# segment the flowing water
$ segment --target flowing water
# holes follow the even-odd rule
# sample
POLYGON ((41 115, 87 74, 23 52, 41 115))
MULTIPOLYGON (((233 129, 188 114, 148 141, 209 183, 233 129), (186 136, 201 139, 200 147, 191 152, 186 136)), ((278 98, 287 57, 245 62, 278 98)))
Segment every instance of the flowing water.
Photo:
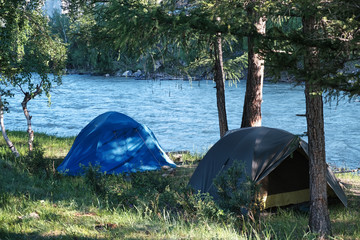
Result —
MULTIPOLYGON (((35 133, 42 132, 58 136, 76 136, 85 125, 98 115, 107 111, 117 111, 123 113, 148 126, 154 133, 165 151, 172 151, 187 150, 200 153, 206 152, 219 138, 219 132, 214 83, 210 81, 154 80, 140 80, 112 77, 100 77, 81 75, 69 75, 63 77, 63 84, 54 88, 51 99, 52 103, 49 108, 46 97, 41 97, 30 101, 29 108, 35 133)), ((359 98, 349 102, 347 99, 324 105, 327 162, 331 165, 353 169, 360 167, 360 103, 359 98)), ((277 84, 265 83, 263 93, 263 103, 262 108, 263 126, 279 128, 286 130, 294 134, 304 134, 306 130, 306 118, 295 115, 305 113, 304 87, 281 83, 277 84)), ((245 81, 241 81, 236 84, 226 84, 226 105, 230 129, 238 128, 241 123, 242 111, 245 88, 245 81)), ((19 92, 16 97, 10 101, 10 108, 11 112, 5 115, 5 123, 8 130, 26 130, 26 121, 21 108, 21 95, 19 92)))

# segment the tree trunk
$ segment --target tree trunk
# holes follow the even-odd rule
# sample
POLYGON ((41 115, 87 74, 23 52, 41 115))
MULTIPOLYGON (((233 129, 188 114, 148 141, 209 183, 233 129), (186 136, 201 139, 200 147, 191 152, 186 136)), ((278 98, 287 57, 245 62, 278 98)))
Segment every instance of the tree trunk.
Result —
MULTIPOLYGON (((329 215, 327 198, 326 165, 325 144, 324 125, 323 108, 322 89, 316 85, 315 81, 317 69, 319 68, 318 51, 317 47, 308 47, 305 58, 304 65, 306 71, 307 77, 305 85, 306 109, 307 127, 309 147, 309 152, 310 164, 309 168, 310 180, 310 215, 309 222, 310 230, 320 234, 320 238, 323 239, 331 234, 331 228, 329 215)), ((316 32, 316 20, 314 16, 303 18, 303 27, 305 36, 313 36, 316 32)))
POLYGON ((28 138, 28 143, 29 151, 31 152, 33 149, 34 133, 32 129, 31 121, 32 115, 31 117, 27 108, 27 104, 31 99, 31 97, 29 93, 25 93, 24 99, 23 100, 21 104, 23 109, 23 111, 27 121, 27 125, 28 129, 27 128, 28 138))
POLYGON ((12 152, 15 156, 15 157, 19 157, 20 155, 16 148, 8 137, 6 131, 4 121, 4 107, 2 102, 1 101, 1 95, 0 98, 0 124, 3 137, 6 143, 12 152))
MULTIPOLYGON (((244 102, 242 120, 241 127, 250 127, 261 126, 261 122, 262 118, 261 113, 262 95, 264 72, 264 61, 260 54, 255 52, 255 36, 248 36, 248 70, 247 77, 246 90, 244 102)), ((259 18, 253 9, 249 9, 247 14, 251 17, 255 15, 257 20, 254 24, 259 34, 265 34, 266 24, 266 20, 264 16, 259 18)))
POLYGON ((216 37, 215 43, 214 46, 215 63, 214 76, 214 80, 216 84, 216 89, 217 105, 219 121, 220 135, 220 137, 224 136, 227 131, 228 131, 228 127, 226 110, 225 101, 225 80, 223 68, 222 44, 222 40, 221 35, 219 32, 216 37))

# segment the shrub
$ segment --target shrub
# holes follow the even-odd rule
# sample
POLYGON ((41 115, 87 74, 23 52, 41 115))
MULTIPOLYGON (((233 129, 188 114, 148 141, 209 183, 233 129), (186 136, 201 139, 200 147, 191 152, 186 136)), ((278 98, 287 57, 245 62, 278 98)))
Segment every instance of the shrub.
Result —
POLYGON ((85 169, 85 180, 87 184, 97 196, 101 200, 105 201, 113 207, 135 208, 140 211, 143 210, 148 212, 146 213, 156 214, 161 213, 164 209, 171 212, 177 211, 182 206, 179 206, 177 197, 179 192, 186 188, 186 179, 177 179, 162 176, 163 171, 140 172, 119 174, 117 175, 107 175, 100 171, 100 166, 90 166, 85 169))
POLYGON ((219 200, 219 206, 223 209, 230 212, 242 217, 246 218, 250 217, 254 221, 258 219, 260 213, 261 207, 261 201, 259 195, 260 187, 245 174, 245 169, 243 165, 237 161, 234 161, 233 165, 221 174, 220 174, 214 179, 214 183, 218 190, 219 200))
POLYGON ((208 193, 203 193, 197 192, 199 193, 188 195, 188 205, 192 207, 187 209, 192 209, 192 214, 194 218, 200 221, 205 221, 205 222, 209 220, 219 222, 229 222, 230 219, 231 221, 231 216, 223 211, 213 199, 213 197, 208 193))
POLYGON ((107 192, 106 183, 106 175, 100 171, 100 166, 98 165, 92 166, 90 163, 88 167, 83 167, 85 173, 84 177, 86 182, 96 195, 101 196, 105 196, 107 192))
POLYGON ((56 173, 54 166, 54 162, 49 159, 44 157, 44 149, 35 142, 33 151, 29 151, 25 156, 16 157, 12 156, 12 158, 17 165, 23 169, 34 175, 50 177, 56 173))
POLYGON ((177 204, 176 194, 181 185, 183 185, 181 181, 175 182, 173 178, 163 177, 161 171, 154 171, 150 172, 137 172, 118 176, 117 189, 112 189, 116 191, 117 199, 119 203, 125 206, 134 206, 147 208, 155 213, 157 213, 163 209, 170 210, 170 211, 175 209, 177 204))

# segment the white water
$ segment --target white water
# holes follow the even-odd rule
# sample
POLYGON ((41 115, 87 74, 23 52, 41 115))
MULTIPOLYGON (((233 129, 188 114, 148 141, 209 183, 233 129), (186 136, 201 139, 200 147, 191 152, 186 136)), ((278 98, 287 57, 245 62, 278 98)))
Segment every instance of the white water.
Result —
MULTIPOLYGON (((58 136, 76 136, 85 125, 98 115, 107 111, 117 111, 123 113, 148 126, 154 133, 163 148, 167 151, 188 150, 201 153, 205 151, 219 139, 219 131, 214 83, 210 81, 191 82, 178 80, 164 81, 124 79, 124 78, 71 75, 63 77, 63 84, 52 91, 52 106, 48 107, 46 97, 41 97, 30 101, 29 106, 34 132, 43 132, 58 136)), ((360 127, 359 123, 360 109, 360 100, 350 102, 343 100, 338 103, 325 104, 325 122, 327 163, 338 167, 353 168, 360 168, 360 127)), ((295 134, 303 134, 306 130, 306 119, 295 114, 305 114, 305 102, 303 88, 283 83, 279 84, 265 83, 264 87, 262 111, 263 119, 262 126, 281 128, 295 134)), ((241 123, 245 86, 245 80, 236 85, 226 85, 226 104, 230 129, 238 128, 241 123)), ((21 108, 21 94, 10 101, 11 112, 5 115, 5 123, 8 130, 26 130, 26 121, 21 108)))

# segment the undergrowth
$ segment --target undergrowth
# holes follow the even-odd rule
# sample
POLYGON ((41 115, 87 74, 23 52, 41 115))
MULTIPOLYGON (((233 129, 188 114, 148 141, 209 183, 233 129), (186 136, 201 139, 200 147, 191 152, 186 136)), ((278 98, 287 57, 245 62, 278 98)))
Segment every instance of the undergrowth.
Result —
MULTIPOLYGON (((26 133, 8 133, 13 142, 19 146, 20 158, 13 158, 3 142, 0 142, 0 230, 0 239, 315 239, 317 236, 308 232, 308 214, 291 209, 278 209, 274 212, 262 212, 254 221, 246 217, 248 212, 256 209, 256 202, 251 202, 252 197, 248 196, 242 203, 236 205, 231 197, 243 197, 244 193, 240 191, 221 202, 215 202, 210 195, 192 191, 187 184, 199 157, 189 157, 181 162, 176 170, 169 175, 166 170, 115 175, 106 175, 99 172, 98 166, 88 166, 84 176, 72 177, 59 174, 55 169, 61 162, 70 148, 74 138, 56 138, 51 136, 41 135, 37 140, 36 150, 29 155, 26 151, 26 133)), ((329 207, 335 239, 360 239, 360 215, 358 207, 360 197, 349 191, 349 209, 338 205, 329 207)), ((218 178, 218 187, 224 190, 234 182, 232 174, 227 174, 228 178, 218 178)), ((342 178, 351 180, 353 189, 360 185, 360 176, 352 176, 347 179, 345 174, 342 178)), ((249 183, 248 187, 256 194, 256 189, 249 183)), ((232 169, 235 176, 239 169, 232 169)))

